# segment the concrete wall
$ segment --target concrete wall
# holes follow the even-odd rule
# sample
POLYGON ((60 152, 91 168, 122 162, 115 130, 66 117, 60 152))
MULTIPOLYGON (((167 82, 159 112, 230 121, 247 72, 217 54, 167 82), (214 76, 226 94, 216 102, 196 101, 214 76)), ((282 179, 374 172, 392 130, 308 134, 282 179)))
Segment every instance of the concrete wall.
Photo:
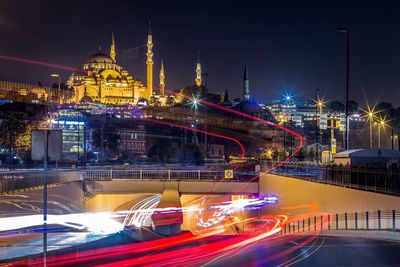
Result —
POLYGON ((184 181, 178 182, 160 181, 114 180, 112 181, 102 181, 88 182, 88 191, 95 194, 98 193, 143 193, 162 194, 165 188, 177 189, 181 194, 257 194, 259 190, 258 183, 223 182, 205 181, 184 181))
POLYGON ((312 209, 325 212, 334 213, 345 213, 383 210, 382 211, 400 210, 400 197, 391 196, 387 195, 352 189, 336 186, 309 182, 298 179, 269 174, 262 174, 260 178, 260 195, 269 194, 278 194, 280 203, 277 206, 269 208, 268 212, 281 214, 287 212, 294 214, 298 214, 308 212, 312 209))

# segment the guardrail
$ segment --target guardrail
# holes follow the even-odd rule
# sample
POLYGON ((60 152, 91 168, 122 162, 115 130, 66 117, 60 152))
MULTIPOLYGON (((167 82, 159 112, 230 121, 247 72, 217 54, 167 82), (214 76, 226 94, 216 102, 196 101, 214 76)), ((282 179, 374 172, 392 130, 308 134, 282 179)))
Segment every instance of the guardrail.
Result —
MULTIPOLYGON (((259 172, 234 172, 234 177, 231 179, 224 179, 224 171, 194 170, 162 170, 158 169, 154 170, 150 169, 88 169, 84 170, 48 170, 48 184, 60 184, 86 180, 113 180, 120 179, 143 180, 158 180, 162 181, 171 180, 177 181, 184 180, 218 180, 227 182, 232 181, 259 182, 259 172)), ((38 170, 8 171, 0 172, 0 194, 13 192, 30 188, 34 189, 43 186, 43 170, 37 169, 38 170)))
MULTIPOLYGON (((33 170, 29 171, 16 171, 0 172, 0 192, 1 194, 13 192, 20 190, 31 188, 38 188, 42 186, 44 181, 43 174, 44 176, 43 170, 33 170)), ((73 182, 82 180, 82 175, 81 171, 74 170, 68 171, 52 170, 48 170, 48 184, 60 184, 73 182)))
POLYGON ((234 177, 230 179, 225 179, 224 175, 224 171, 191 170, 165 170, 137 169, 110 169, 108 170, 86 170, 82 171, 84 180, 115 180, 120 179, 143 180, 180 180, 203 180, 246 181, 257 182, 259 177, 259 172, 234 172, 234 177))
POLYGON ((313 182, 323 183, 374 192, 400 196, 400 170, 396 169, 383 169, 361 168, 351 168, 324 166, 326 167, 309 165, 286 164, 284 165, 272 170, 271 173, 284 176, 301 179, 313 182))
POLYGON ((310 231, 335 230, 378 230, 393 231, 395 232, 400 230, 400 211, 393 210, 391 211, 384 211, 379 210, 372 212, 358 212, 339 214, 333 214, 313 216, 290 220, 287 224, 284 225, 281 231, 281 234, 285 234, 298 233, 310 231))

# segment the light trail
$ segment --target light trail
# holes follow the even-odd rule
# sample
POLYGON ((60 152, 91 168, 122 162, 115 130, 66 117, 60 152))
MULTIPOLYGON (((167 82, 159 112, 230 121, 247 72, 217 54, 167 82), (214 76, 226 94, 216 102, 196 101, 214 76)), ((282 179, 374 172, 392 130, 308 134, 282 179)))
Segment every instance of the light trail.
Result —
MULTIPOLYGON (((47 221, 48 226, 52 224, 65 226, 80 230, 86 229, 90 232, 102 234, 112 234, 123 230, 123 225, 113 219, 117 215, 110 213, 79 213, 77 214, 49 215, 48 214, 47 221)), ((43 226, 43 216, 39 213, 34 215, 30 215, 4 218, 0 218, 0 231, 8 231, 38 226, 43 226)))
POLYGON ((25 58, 10 56, 4 55, 0 55, 0 59, 18 62, 47 67, 65 70, 87 74, 87 71, 77 68, 56 64, 40 61, 25 58))
MULTIPOLYGON (((173 127, 184 129, 200 133, 205 134, 224 139, 229 140, 238 144, 241 150, 241 159, 243 159, 245 152, 244 146, 241 143, 241 142, 234 138, 227 136, 215 133, 202 130, 186 126, 164 121, 146 118, 141 118, 144 120, 159 124, 166 125, 173 127)), ((239 168, 240 164, 239 162, 234 169, 235 170, 239 168)))
POLYGON ((130 210, 126 212, 122 211, 118 211, 118 213, 122 213, 127 215, 126 216, 122 224, 125 226, 135 225, 133 226, 138 227, 149 226, 150 224, 149 220, 151 220, 151 216, 159 202, 160 202, 161 196, 162 195, 156 195, 149 197, 142 200, 137 203, 133 206, 132 206, 130 210))

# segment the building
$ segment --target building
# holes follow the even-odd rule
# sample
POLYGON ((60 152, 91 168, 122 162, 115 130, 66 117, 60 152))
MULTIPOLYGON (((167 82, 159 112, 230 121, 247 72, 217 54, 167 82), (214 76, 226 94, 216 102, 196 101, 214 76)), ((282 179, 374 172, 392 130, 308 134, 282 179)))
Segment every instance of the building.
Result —
POLYGON ((75 90, 74 97, 68 101, 77 103, 82 102, 93 102, 102 103, 110 105, 117 105, 136 104, 139 102, 147 101, 153 96, 153 56, 152 47, 153 47, 151 30, 149 31, 147 45, 147 58, 146 62, 147 68, 147 85, 136 79, 131 75, 121 66, 117 64, 117 59, 116 48, 113 33, 112 36, 110 52, 108 54, 103 52, 100 47, 98 52, 89 56, 79 70, 72 73, 67 83, 69 87, 75 90))
MULTIPOLYGON (((243 80, 243 99, 239 103, 234 106, 233 105, 233 110, 235 110, 252 116, 258 118, 264 119, 269 121, 273 121, 274 119, 269 110, 267 109, 262 108, 259 103, 255 100, 251 98, 250 91, 248 75, 247 66, 245 65, 243 80)), ((242 117, 239 118, 243 119, 242 117)))
POLYGON ((136 127, 127 129, 118 128, 117 133, 119 136, 119 142, 118 147, 120 152, 126 154, 132 158, 141 158, 145 157, 147 149, 146 144, 146 129, 144 125, 137 125, 136 127))
POLYGON ((89 151, 91 151, 91 129, 87 125, 86 117, 79 111, 74 109, 65 108, 58 111, 56 119, 51 120, 52 128, 62 130, 62 141, 63 159, 71 161, 78 161, 78 159, 84 158, 85 154, 89 151))
POLYGON ((34 103, 42 103, 51 102, 51 97, 55 91, 53 88, 48 87, 44 87, 39 83, 35 85, 14 82, 6 81, 0 81, 0 99, 5 99, 17 102, 34 103))
POLYGON ((338 153, 334 155, 334 163, 338 165, 361 166, 379 166, 391 164, 400 164, 400 152, 398 151, 386 149, 355 149, 353 150, 349 150, 338 153))

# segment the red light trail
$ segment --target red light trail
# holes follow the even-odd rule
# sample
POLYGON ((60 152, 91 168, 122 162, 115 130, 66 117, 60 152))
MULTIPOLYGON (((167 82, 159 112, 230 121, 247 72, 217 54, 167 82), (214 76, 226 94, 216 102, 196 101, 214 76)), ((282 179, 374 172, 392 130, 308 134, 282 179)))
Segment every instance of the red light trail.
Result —
MULTIPOLYGON (((238 144, 241 150, 241 159, 243 158, 245 154, 245 150, 243 144, 242 146, 241 142, 234 138, 227 136, 215 133, 202 130, 186 126, 164 121, 151 119, 147 118, 141 118, 144 120, 159 124, 166 125, 173 127, 184 129, 200 133, 205 134, 224 139, 229 140, 238 144)), ((240 166, 239 162, 234 169, 235 170, 240 166)))
POLYGON ((61 69, 75 72, 79 72, 87 74, 87 71, 80 69, 62 65, 49 63, 41 61, 34 60, 25 58, 16 57, 4 55, 0 55, 0 59, 24 63, 42 66, 53 68, 61 69))

